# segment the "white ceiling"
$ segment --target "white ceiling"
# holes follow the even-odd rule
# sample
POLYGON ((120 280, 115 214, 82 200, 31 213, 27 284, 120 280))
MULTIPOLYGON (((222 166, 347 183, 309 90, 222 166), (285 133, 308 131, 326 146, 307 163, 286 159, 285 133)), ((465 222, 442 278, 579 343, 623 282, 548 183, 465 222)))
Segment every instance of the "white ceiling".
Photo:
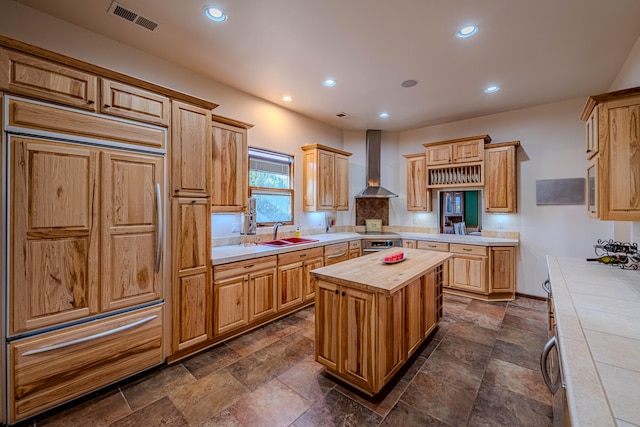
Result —
POLYGON ((120 4, 160 24, 153 32, 107 12, 112 0, 16 0, 21 3, 178 64, 210 78, 342 129, 357 130, 372 128, 387 130, 404 130, 606 92, 618 73, 640 33, 640 0, 202 0, 120 0, 120 4), (219 6, 230 17, 219 25, 206 19, 202 10, 208 5, 219 6), (480 27, 476 36, 459 40, 455 34, 460 27, 472 23, 480 27), (493 83, 502 87, 498 93, 485 94, 483 89, 493 83), (419 84, 412 88, 402 88, 400 82, 414 78, 419 84), (334 88, 323 87, 322 80, 331 77, 338 81, 334 88), (292 95, 293 103, 282 102, 282 95, 292 95), (377 118, 382 111, 390 112, 389 119, 377 118), (351 118, 336 118, 339 112, 346 112, 351 118))

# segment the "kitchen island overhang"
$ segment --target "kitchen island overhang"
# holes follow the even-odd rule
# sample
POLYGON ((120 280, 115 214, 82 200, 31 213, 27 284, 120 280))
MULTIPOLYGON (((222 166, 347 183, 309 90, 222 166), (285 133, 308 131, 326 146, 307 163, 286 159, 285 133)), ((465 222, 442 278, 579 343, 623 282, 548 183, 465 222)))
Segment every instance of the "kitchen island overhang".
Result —
POLYGON ((370 395, 378 393, 436 327, 442 315, 442 291, 444 264, 451 257, 450 253, 403 248, 406 260, 392 264, 385 264, 380 260, 385 256, 399 251, 395 248, 312 270, 311 273, 315 280, 316 298, 316 361, 324 365, 329 373, 370 395))

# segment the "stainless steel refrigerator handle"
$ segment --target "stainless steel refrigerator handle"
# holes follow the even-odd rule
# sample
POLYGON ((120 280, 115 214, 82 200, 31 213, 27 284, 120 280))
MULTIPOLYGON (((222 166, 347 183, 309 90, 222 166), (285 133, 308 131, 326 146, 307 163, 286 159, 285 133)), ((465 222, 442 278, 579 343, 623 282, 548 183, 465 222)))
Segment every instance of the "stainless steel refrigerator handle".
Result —
MULTIPOLYGON (((540 366, 543 379, 548 388, 552 394, 555 394, 559 387, 559 382, 552 383, 549 373, 547 370, 547 363, 550 352, 553 347, 557 346, 557 341, 555 335, 546 343, 542 352, 540 359, 540 366)), ((557 361, 560 363, 560 360, 557 361)))
POLYGON ((547 279, 542 283, 542 287, 549 296, 551 294, 550 285, 550 281, 551 280, 547 279))
POLYGON ((159 182, 156 186, 157 210, 157 246, 156 253, 155 272, 158 273, 160 268, 162 250, 163 230, 162 198, 160 185, 159 182))
POLYGON ((157 318, 157 314, 152 316, 148 317, 123 326, 96 334, 81 338, 32 350, 23 353, 23 356, 27 356, 46 352, 75 345, 107 336, 129 329, 148 322, 157 318))

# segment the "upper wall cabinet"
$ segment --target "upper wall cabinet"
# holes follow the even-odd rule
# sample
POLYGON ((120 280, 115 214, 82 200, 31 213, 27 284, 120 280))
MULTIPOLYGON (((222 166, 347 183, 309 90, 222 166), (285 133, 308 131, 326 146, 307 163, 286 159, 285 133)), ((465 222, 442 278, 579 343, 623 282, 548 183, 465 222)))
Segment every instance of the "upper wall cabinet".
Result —
POLYGON ((213 116, 212 135, 212 162, 213 166, 212 181, 212 212, 242 212, 246 209, 248 193, 248 158, 247 129, 250 125, 233 121, 217 116, 213 116))
POLYGON ((103 113, 134 120, 158 125, 167 127, 169 125, 170 111, 170 102, 169 98, 137 87, 106 79, 101 79, 101 100, 100 111, 103 113))
POLYGON ((347 152, 318 144, 301 146, 304 152, 303 157, 303 211, 348 210, 349 189, 348 180, 348 158, 352 154, 347 152))
POLYGON ((426 188, 426 157, 423 152, 418 154, 407 155, 403 156, 407 159, 407 211, 431 211, 431 190, 426 188))
POLYGON ((98 76, 53 62, 44 60, 0 47, 0 89, 10 92, 34 97, 96 112, 96 105, 98 90, 98 76))
POLYGON ((485 146, 484 160, 485 170, 484 204, 485 212, 498 213, 515 213, 517 210, 517 197, 516 158, 516 151, 520 141, 509 142, 496 144, 489 144, 485 146))
POLYGON ((211 114, 209 110, 173 100, 172 105, 172 181, 173 195, 183 197, 209 197, 210 190, 211 150, 211 125, 211 114))
POLYGON ((484 185, 484 173, 483 169, 484 153, 484 145, 492 140, 488 135, 480 135, 471 137, 423 144, 426 150, 426 188, 438 188, 480 186, 484 185))
POLYGON ((590 97, 580 118, 587 122, 587 157, 591 157, 587 170, 587 207, 589 215, 603 220, 626 221, 640 221, 640 87, 628 89, 590 97), (589 141, 590 135, 597 136, 597 140, 589 141))

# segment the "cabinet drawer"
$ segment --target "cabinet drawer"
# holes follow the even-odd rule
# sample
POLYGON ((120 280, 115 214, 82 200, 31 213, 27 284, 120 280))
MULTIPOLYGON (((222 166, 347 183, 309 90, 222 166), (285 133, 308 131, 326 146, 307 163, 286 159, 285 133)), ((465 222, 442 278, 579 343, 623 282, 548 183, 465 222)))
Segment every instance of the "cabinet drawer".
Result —
POLYGON ((356 240, 348 242, 349 244, 349 250, 357 249, 361 249, 361 240, 356 240))
POLYGON ((163 307, 154 307, 148 309, 43 335, 12 343, 9 348, 10 360, 10 402, 11 422, 17 421, 142 371, 163 362, 162 323, 163 307))
POLYGON ((277 255, 264 257, 214 266, 213 275, 214 273, 214 281, 222 280, 262 270, 264 269, 275 268, 277 264, 277 255))
POLYGON ((488 247, 484 246, 467 245, 461 244, 456 244, 452 243, 450 246, 450 252, 454 253, 474 255, 483 256, 488 256, 488 247))
POLYGON ((169 126, 170 110, 170 103, 169 98, 149 91, 125 84, 105 79, 102 79, 101 90, 101 102, 100 111, 104 113, 129 119, 141 121, 158 125, 165 126, 169 126))
POLYGON ((334 244, 325 246, 324 249, 324 253, 325 257, 329 256, 338 255, 342 253, 346 253, 348 250, 348 242, 343 242, 345 243, 334 244))
POLYGON ((437 251, 448 252, 449 250, 449 243, 438 242, 422 241, 418 240, 420 241, 417 241, 417 249, 421 249, 437 251))
POLYGON ((277 255, 278 261, 278 265, 283 265, 297 262, 304 261, 315 258, 321 258, 323 255, 323 247, 314 248, 281 254, 277 255))

